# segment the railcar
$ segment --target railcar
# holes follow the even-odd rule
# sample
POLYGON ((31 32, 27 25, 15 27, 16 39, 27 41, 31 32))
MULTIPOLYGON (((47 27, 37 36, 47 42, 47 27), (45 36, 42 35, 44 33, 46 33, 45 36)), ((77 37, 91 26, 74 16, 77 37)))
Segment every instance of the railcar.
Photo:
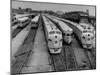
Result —
POLYGON ((28 17, 24 17, 22 18, 18 18, 19 24, 19 26, 17 27, 21 28, 25 27, 28 23, 29 25, 29 18, 28 17))
POLYGON ((48 46, 50 53, 55 54, 59 54, 61 52, 62 48, 62 33, 51 21, 44 16, 43 15, 44 26, 45 30, 46 38, 48 45, 48 46))
POLYGON ((35 16, 31 21, 31 28, 38 28, 39 16, 39 15, 35 16))

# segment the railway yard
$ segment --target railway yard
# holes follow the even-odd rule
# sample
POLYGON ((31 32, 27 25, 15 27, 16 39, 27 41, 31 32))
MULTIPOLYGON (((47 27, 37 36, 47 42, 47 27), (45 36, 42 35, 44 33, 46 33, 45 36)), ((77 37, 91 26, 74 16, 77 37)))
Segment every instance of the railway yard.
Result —
MULTIPOLYGON (((19 23, 19 22, 23 20, 21 20, 17 23, 16 24, 12 22, 13 23, 11 27, 11 70, 12 74, 24 74, 42 72, 50 72, 67 71, 84 70, 88 70, 95 69, 96 67, 96 47, 93 46, 91 49, 90 44, 86 45, 88 46, 82 46, 82 44, 80 40, 79 35, 76 35, 81 33, 82 32, 77 29, 79 24, 77 24, 68 20, 63 19, 56 16, 46 14, 37 14, 36 16, 35 14, 33 18, 29 18, 23 22, 19 23), (60 33, 58 33, 62 36, 61 38, 61 42, 59 46, 61 50, 60 52, 56 53, 52 53, 53 49, 54 49, 54 52, 57 52, 58 50, 54 48, 52 48, 51 47, 49 43, 51 41, 50 39, 48 43, 49 33, 46 31, 50 31, 47 29, 46 30, 46 26, 48 26, 48 24, 51 24, 51 27, 56 27, 58 28, 60 33), (64 30, 58 27, 60 27, 59 25, 64 23, 65 24, 63 25, 67 25, 73 30, 71 35, 70 37, 66 37, 65 35, 66 35, 64 31, 61 30, 64 30), (71 42, 69 43, 65 43, 67 42, 63 39, 65 38, 68 39, 71 37, 71 42), (36 22, 35 20, 33 21, 34 18, 36 18, 39 20, 36 22), (55 18, 56 20, 53 19, 55 18), (62 21, 63 23, 61 23, 62 21), (73 25, 74 23, 75 25, 73 25), (76 25, 76 27, 74 26, 76 25), (38 15, 38 18, 37 17, 38 15)), ((96 40, 92 40, 94 45, 96 40)), ((51 40, 54 40, 54 38, 52 37, 53 39, 51 40)), ((57 43, 56 41, 53 43, 57 43)), ((28 14, 27 18, 29 16, 28 14)), ((95 37, 95 36, 96 35, 92 36, 95 37)), ((55 38, 57 38, 56 35, 55 38)), ((55 44, 54 46, 56 46, 55 44)))

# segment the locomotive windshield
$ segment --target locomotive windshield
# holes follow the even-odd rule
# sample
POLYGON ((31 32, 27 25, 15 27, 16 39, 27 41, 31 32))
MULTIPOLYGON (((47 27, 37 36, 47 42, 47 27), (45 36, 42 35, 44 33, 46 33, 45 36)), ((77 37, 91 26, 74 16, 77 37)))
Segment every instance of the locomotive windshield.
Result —
POLYGON ((49 34, 54 34, 55 32, 56 31, 53 31, 49 32, 49 34))

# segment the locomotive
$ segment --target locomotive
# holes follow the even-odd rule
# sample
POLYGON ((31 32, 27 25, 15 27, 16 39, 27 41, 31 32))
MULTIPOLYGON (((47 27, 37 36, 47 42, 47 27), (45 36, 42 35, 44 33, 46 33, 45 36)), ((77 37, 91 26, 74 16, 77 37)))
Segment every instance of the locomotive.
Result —
POLYGON ((62 48, 62 33, 50 20, 44 16, 43 17, 44 25, 46 38, 48 45, 48 46, 50 53, 55 54, 59 54, 61 52, 62 48))
POLYGON ((31 25, 32 24, 31 28, 38 28, 38 27, 39 15, 35 16, 31 21, 31 25))

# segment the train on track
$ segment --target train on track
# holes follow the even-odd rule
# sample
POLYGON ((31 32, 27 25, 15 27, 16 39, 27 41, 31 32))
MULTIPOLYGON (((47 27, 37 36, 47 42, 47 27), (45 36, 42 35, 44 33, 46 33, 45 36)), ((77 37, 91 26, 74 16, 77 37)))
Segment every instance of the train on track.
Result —
POLYGON ((46 38, 48 45, 48 46, 50 53, 54 54, 58 54, 61 53, 62 47, 62 33, 50 20, 44 16, 43 17, 44 25, 46 38))
MULTIPOLYGON (((50 19, 53 20, 55 22, 57 22, 55 23, 59 26, 58 27, 62 32, 64 36, 63 37, 64 41, 68 44, 69 44, 73 41, 72 40, 73 29, 70 27, 65 23, 64 22, 53 17, 50 19)), ((50 18, 50 17, 49 16, 49 18, 50 18)))
POLYGON ((27 24, 29 24, 29 18, 27 17, 21 17, 23 18, 18 18, 12 22, 11 29, 12 27, 12 31, 16 29, 17 28, 22 28, 26 27, 27 24))
POLYGON ((19 23, 19 28, 23 28, 25 26, 29 23, 29 18, 27 17, 21 17, 23 18, 19 18, 17 19, 19 23))
POLYGON ((87 49, 91 49, 95 47, 95 42, 94 44, 95 40, 94 41, 95 38, 95 33, 94 35, 95 31, 94 28, 90 25, 86 25, 86 28, 85 28, 81 25, 77 23, 75 23, 71 21, 59 18, 55 17, 60 20, 61 20, 66 23, 71 24, 71 26, 74 30, 74 32, 81 43, 82 47, 87 49))
POLYGON ((27 17, 31 19, 35 17, 36 14, 17 14, 12 17, 12 21, 14 21, 18 19, 18 18, 22 18, 27 17))
MULTIPOLYGON (((90 41, 91 41, 92 44, 93 42, 93 47, 95 47, 95 35, 96 37, 95 33, 95 29, 91 23, 89 23, 89 21, 87 17, 82 17, 79 22, 80 25, 82 25, 80 26, 84 28, 84 31, 82 32, 92 33, 90 34, 92 37, 90 41)), ((85 42, 85 41, 86 40, 82 41, 85 42)), ((91 36, 86 36, 89 37, 91 36)), ((89 40, 89 39, 88 38, 88 40, 89 40)), ((88 41, 87 40, 87 42, 88 42, 88 41)))
POLYGON ((34 17, 31 21, 31 26, 32 24, 31 28, 38 28, 38 24, 40 15, 38 15, 34 17))

